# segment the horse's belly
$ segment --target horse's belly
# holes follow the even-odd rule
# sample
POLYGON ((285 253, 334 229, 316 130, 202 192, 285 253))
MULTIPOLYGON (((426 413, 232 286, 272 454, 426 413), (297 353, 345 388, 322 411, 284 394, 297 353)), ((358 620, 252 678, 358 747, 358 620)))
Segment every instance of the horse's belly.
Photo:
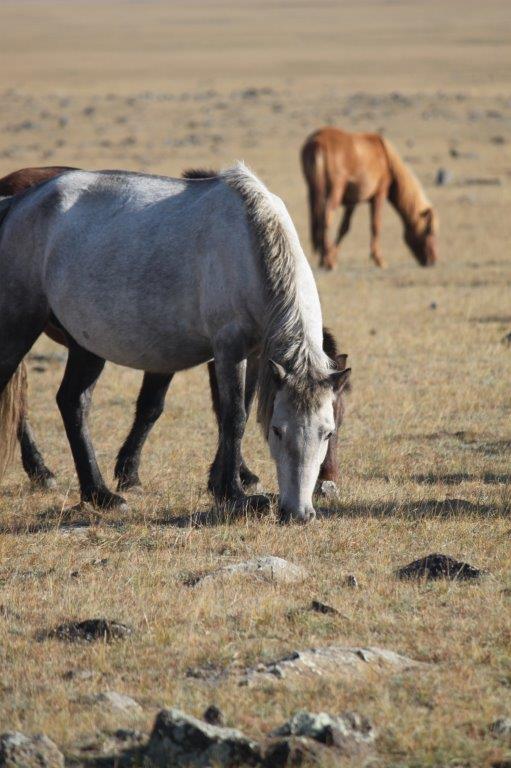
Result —
POLYGON ((99 304, 82 302, 77 295, 75 302, 61 301, 56 296, 52 302, 52 309, 57 319, 78 344, 98 356, 120 365, 151 372, 168 373, 189 368, 207 361, 212 357, 211 345, 208 337, 203 333, 197 318, 195 326, 184 322, 179 312, 156 313, 138 311, 136 307, 127 305, 112 309, 108 302, 99 304))

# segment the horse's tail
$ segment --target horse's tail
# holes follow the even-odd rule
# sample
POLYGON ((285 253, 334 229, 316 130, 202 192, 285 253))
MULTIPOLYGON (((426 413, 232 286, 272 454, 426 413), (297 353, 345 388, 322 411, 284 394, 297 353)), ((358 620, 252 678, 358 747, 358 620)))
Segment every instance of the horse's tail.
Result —
MULTIPOLYGON (((0 479, 2 478, 13 454, 21 418, 25 412, 26 406, 27 374, 25 363, 22 362, 5 386, 0 395, 0 479)), ((9 197, 0 197, 0 226, 7 214, 13 198, 9 197)))
POLYGON ((310 236, 314 252, 321 254, 324 250, 327 191, 326 166, 323 150, 314 139, 309 139, 303 147, 301 156, 303 172, 308 186, 310 223, 310 236))
POLYGON ((0 479, 1 481, 14 452, 20 422, 26 411, 27 383, 27 372, 25 363, 22 361, 0 395, 0 479))

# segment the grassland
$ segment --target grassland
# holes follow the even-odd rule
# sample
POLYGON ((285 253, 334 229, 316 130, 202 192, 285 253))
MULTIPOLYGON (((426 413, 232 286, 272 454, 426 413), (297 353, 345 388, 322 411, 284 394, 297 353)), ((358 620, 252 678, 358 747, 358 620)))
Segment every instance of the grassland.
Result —
MULTIPOLYGON (((44 453, 60 482, 55 493, 32 493, 17 460, 5 479, 0 493, 0 730, 44 731, 66 750, 115 724, 87 702, 87 695, 110 688, 133 695, 145 708, 135 725, 148 730, 156 709, 170 703, 197 715, 211 702, 222 708, 229 722, 258 737, 299 707, 335 712, 353 708, 370 717, 379 731, 378 750, 383 766, 488 766, 509 754, 509 747, 488 735, 489 722, 511 712, 511 464, 511 347, 502 342, 511 329, 510 291, 511 115, 509 6, 505 2, 415 2, 281 3, 45 2, 2 2, 0 40, 0 174, 31 164, 65 163, 89 168, 122 167, 174 174, 191 165, 222 166, 243 157, 286 202, 308 250, 305 192, 297 159, 302 140, 317 125, 332 123, 354 130, 384 130, 415 170, 441 214, 441 262, 434 270, 421 270, 406 251, 394 212, 385 210, 383 246, 390 268, 379 272, 368 260, 368 211, 358 209, 336 273, 316 273, 326 320, 350 355, 354 382, 341 443, 341 495, 328 517, 305 529, 277 527, 272 517, 196 529, 175 527, 174 518, 210 506, 204 483, 216 440, 204 368, 177 375, 165 411, 148 444, 142 470, 145 493, 129 495, 130 511, 125 517, 84 518, 90 526, 69 530, 67 509, 78 501, 76 479, 54 397, 62 372, 62 350, 45 338, 32 350, 45 360, 29 360, 31 417, 44 453), (331 643, 383 646, 431 664, 421 674, 297 687, 240 688, 228 677, 214 685, 186 675, 191 667, 246 665, 292 650, 331 643), (277 554, 310 569, 310 581, 293 587, 234 582, 189 589, 185 576, 258 554, 277 554), (437 550, 488 569, 491 575, 479 583, 406 584, 395 581, 392 568, 437 550), (132 640, 112 645, 77 646, 36 639, 40 631, 67 619, 99 615, 125 620, 137 629, 132 640), (313 597, 337 606, 344 618, 291 610, 308 606, 313 597), (448 186, 433 185, 440 166, 453 174, 448 186), (345 589, 342 576, 355 572, 361 588, 345 589), (68 671, 92 670, 90 677, 68 676, 68 671)), ((116 451, 128 428, 141 375, 109 365, 95 392, 92 426, 101 466, 110 478, 116 451)), ((250 421, 244 453, 269 490, 276 490, 273 466, 254 422, 250 421)))

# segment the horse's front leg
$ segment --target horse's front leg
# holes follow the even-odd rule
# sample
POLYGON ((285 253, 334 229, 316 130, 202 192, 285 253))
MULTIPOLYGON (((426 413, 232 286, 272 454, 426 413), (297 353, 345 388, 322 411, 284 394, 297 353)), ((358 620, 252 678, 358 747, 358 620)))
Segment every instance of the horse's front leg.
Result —
POLYGON ((208 487, 218 501, 237 502, 245 499, 240 477, 241 451, 241 443, 246 424, 245 393, 246 361, 242 352, 236 350, 237 344, 225 339, 214 348, 216 376, 218 391, 219 429, 219 441, 216 455, 210 470, 208 487))
POLYGON ((100 471, 90 437, 87 421, 93 389, 104 367, 105 361, 81 347, 73 340, 69 338, 69 355, 63 379, 57 395, 57 403, 61 413, 73 456, 80 485, 82 501, 86 501, 98 508, 126 507, 126 502, 122 497, 112 493, 105 484, 100 471))
MULTIPOLYGON (((257 386, 258 366, 258 357, 252 356, 247 359, 247 367, 245 381, 245 405, 246 419, 248 419, 257 386)), ((208 370, 212 402, 213 408, 217 421, 218 428, 220 429, 220 401, 218 384, 214 360, 208 363, 208 370)), ((242 455, 240 455, 240 479, 243 488, 247 490, 258 485, 259 481, 259 477, 252 472, 248 467, 242 455)))
POLYGON ((121 491, 140 486, 139 469, 142 449, 149 434, 154 425, 163 412, 165 399, 167 391, 174 374, 166 375, 161 374, 145 373, 137 401, 135 417, 130 431, 124 443, 119 452, 116 462, 114 476, 118 481, 117 490, 121 491))

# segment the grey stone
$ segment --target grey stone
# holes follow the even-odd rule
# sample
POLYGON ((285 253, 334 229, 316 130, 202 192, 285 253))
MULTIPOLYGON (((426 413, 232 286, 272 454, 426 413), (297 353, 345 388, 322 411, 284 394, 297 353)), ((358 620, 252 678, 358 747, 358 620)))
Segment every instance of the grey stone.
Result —
POLYGON ((340 612, 335 608, 327 604, 317 600, 313 600, 311 604, 311 610, 323 614, 340 615, 340 612))
POLYGON ((269 735, 273 737, 303 737, 312 739, 328 746, 334 746, 339 753, 346 756, 359 756, 368 754, 374 743, 376 736, 374 728, 368 719, 361 716, 357 713, 349 712, 334 716, 324 712, 312 713, 303 710, 298 712, 289 720, 269 735))
POLYGON ((511 718, 502 717, 494 721, 490 726, 490 731, 493 736, 500 738, 511 740, 511 718))
POLYGON ((409 658, 386 649, 375 647, 366 648, 331 645, 320 648, 312 648, 301 651, 294 651, 285 657, 265 664, 259 664, 242 672, 239 681, 240 685, 251 685, 263 684, 280 679, 294 680, 304 683, 320 676, 330 680, 346 680, 352 678, 359 679, 376 673, 389 674, 411 670, 425 666, 409 658))
POLYGON ((259 745, 237 730, 208 724, 177 709, 164 709, 157 715, 145 753, 144 764, 153 768, 206 768, 212 765, 224 766, 228 768, 261 764, 259 745))
POLYGON ((452 172, 447 169, 443 168, 439 168, 437 172, 435 182, 437 186, 445 186, 452 182, 453 178, 452 172))
POLYGON ((209 705, 203 714, 203 720, 211 725, 222 726, 224 725, 224 717, 222 712, 219 708, 214 705, 209 705))
POLYGON ((328 500, 337 500, 339 497, 339 489, 337 485, 334 481, 330 480, 318 480, 316 484, 315 491, 315 495, 328 500))
POLYGON ((0 768, 64 768, 64 757, 55 744, 43 734, 28 736, 16 731, 0 734, 0 768))
POLYGON ((435 580, 444 578, 451 580, 473 580, 485 575, 485 571, 478 569, 471 565, 442 554, 434 553, 414 561, 396 570, 395 575, 401 579, 420 579, 435 580))
POLYGON ((120 714, 134 716, 142 714, 143 710, 139 703, 129 696, 115 691, 106 691, 94 695, 91 700, 94 703, 99 705, 104 709, 114 714, 120 714))
POLYGON ((66 622, 47 632, 42 634, 42 639, 47 638, 55 638, 70 642, 80 642, 78 641, 91 642, 97 640, 109 641, 123 639, 128 637, 134 633, 132 627, 122 623, 102 618, 79 621, 66 622))
POLYGON ((344 579, 343 581, 343 585, 350 588, 358 588, 359 585, 356 576, 353 574, 347 574, 344 579))
POLYGON ((324 768, 339 768, 339 755, 332 749, 311 739, 300 737, 288 737, 284 738, 269 740, 263 748, 263 768, 293 768, 301 766, 324 768))
POLYGON ((246 561, 226 566, 218 570, 200 577, 195 583, 202 584, 216 580, 221 580, 239 576, 251 578, 257 580, 275 583, 293 584, 303 581, 307 578, 308 574, 306 569, 279 557, 269 556, 263 556, 246 561))

